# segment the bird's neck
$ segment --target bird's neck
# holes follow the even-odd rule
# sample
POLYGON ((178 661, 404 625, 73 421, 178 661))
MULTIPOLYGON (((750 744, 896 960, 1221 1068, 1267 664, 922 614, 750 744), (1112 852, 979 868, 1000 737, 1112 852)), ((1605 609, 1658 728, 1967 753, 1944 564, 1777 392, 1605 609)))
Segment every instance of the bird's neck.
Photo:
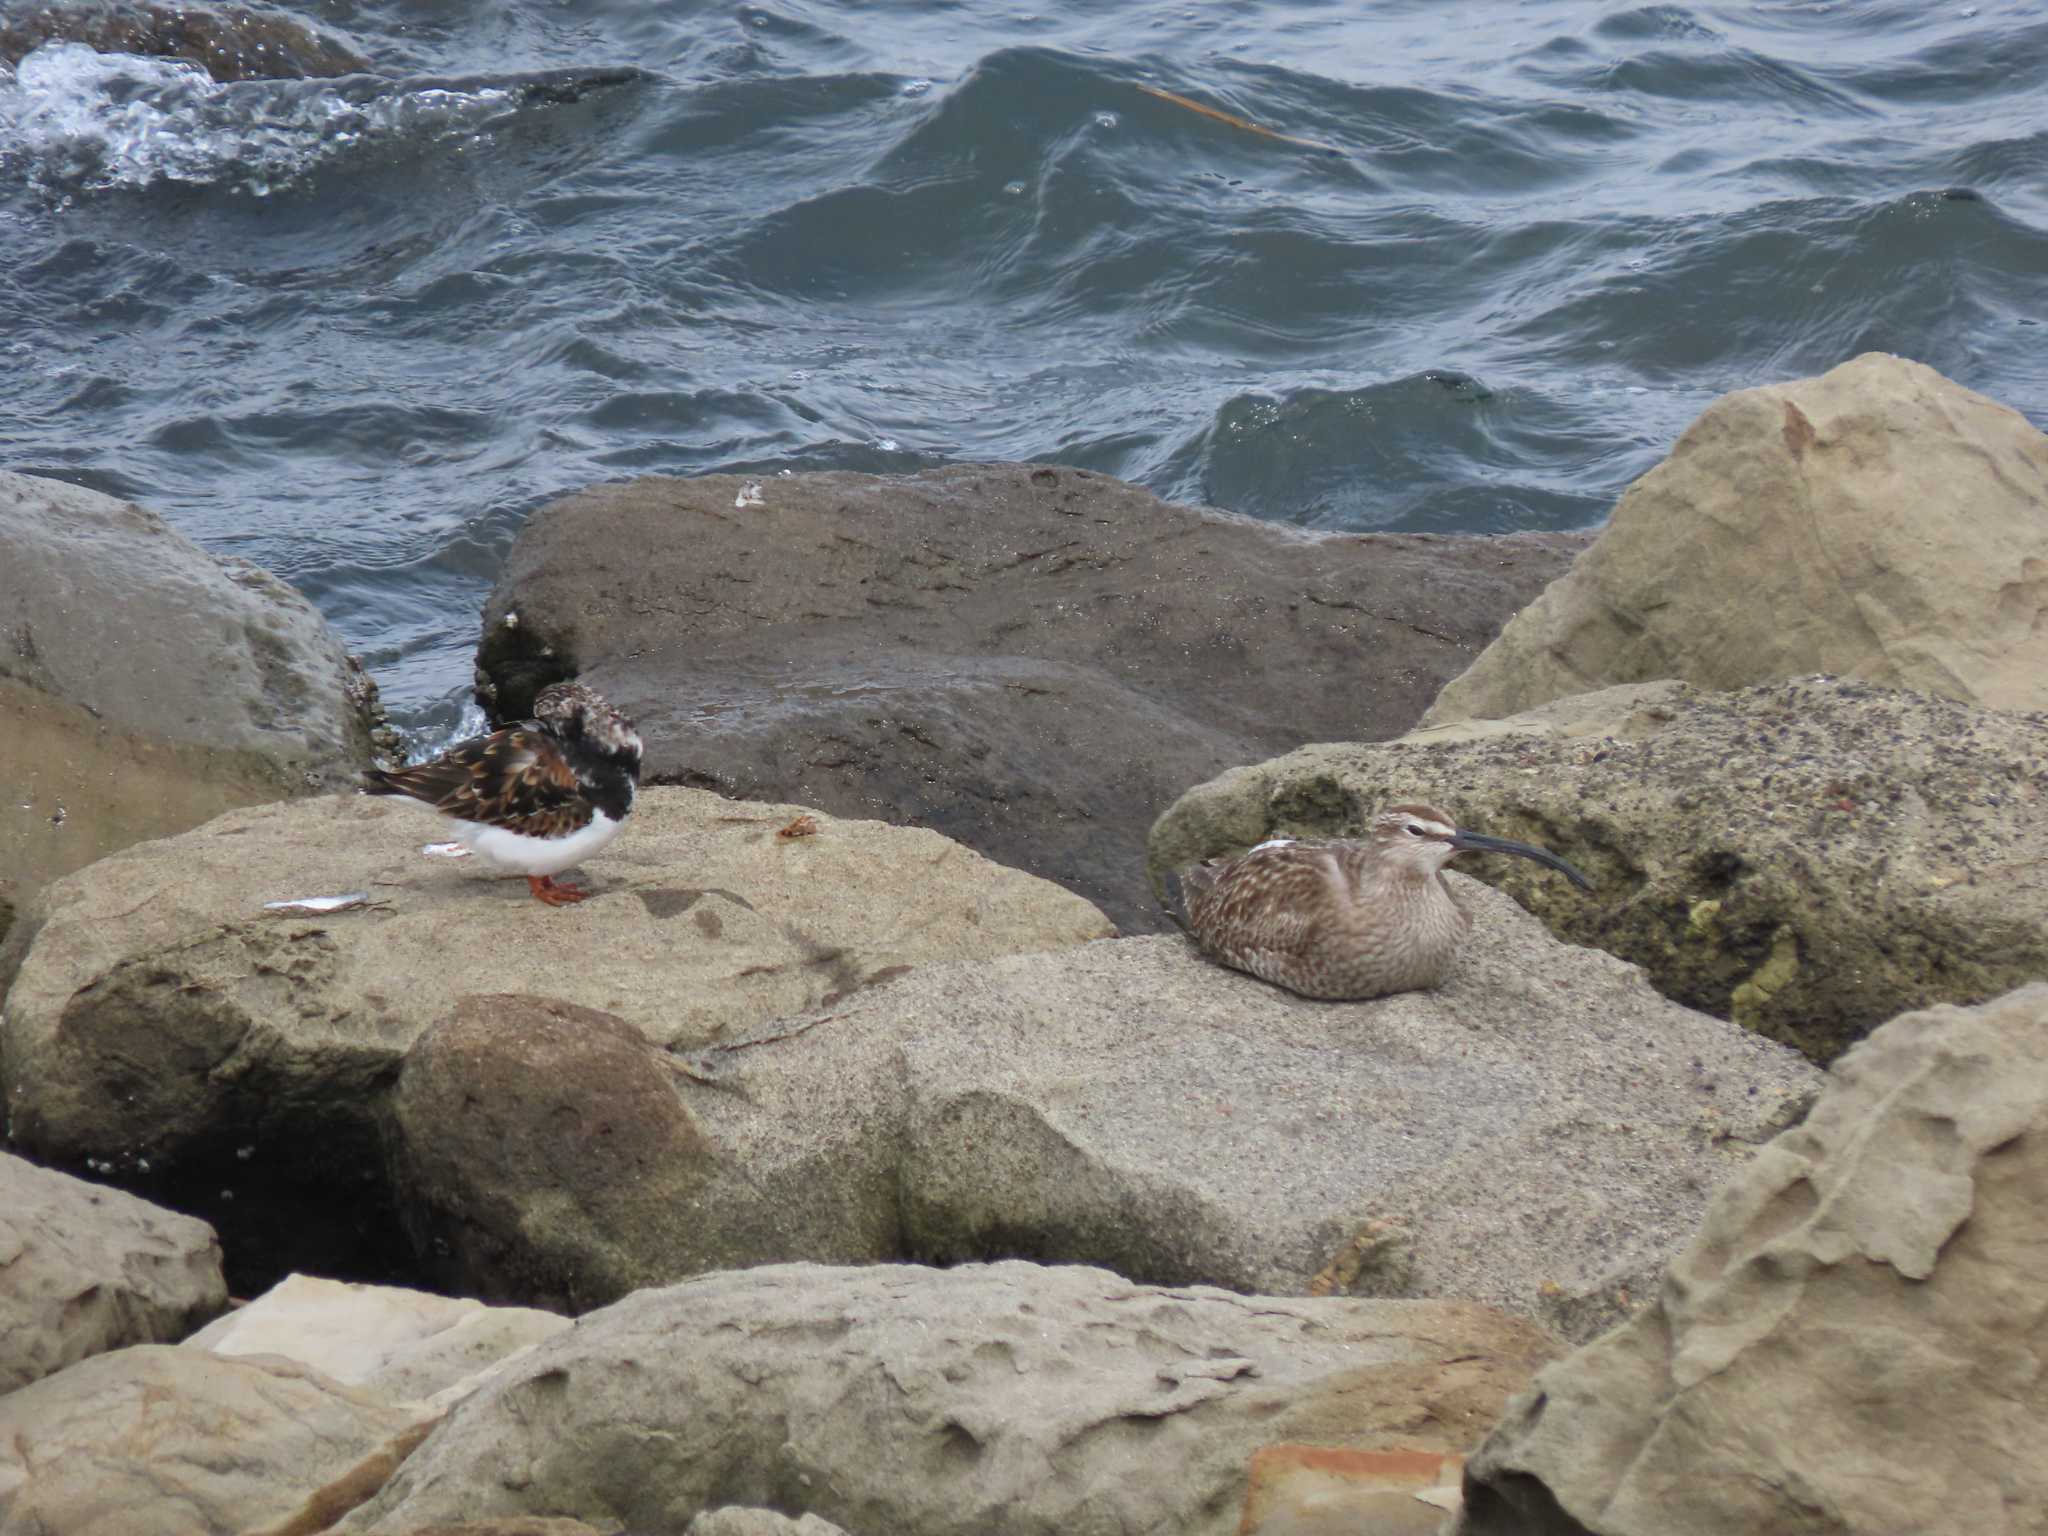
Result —
POLYGON ((1441 872, 1386 858, 1365 856, 1349 860, 1346 873, 1353 912, 1372 920, 1375 913, 1399 911, 1415 914, 1416 919, 1432 926, 1439 921, 1457 922, 1463 911, 1442 879, 1441 872))

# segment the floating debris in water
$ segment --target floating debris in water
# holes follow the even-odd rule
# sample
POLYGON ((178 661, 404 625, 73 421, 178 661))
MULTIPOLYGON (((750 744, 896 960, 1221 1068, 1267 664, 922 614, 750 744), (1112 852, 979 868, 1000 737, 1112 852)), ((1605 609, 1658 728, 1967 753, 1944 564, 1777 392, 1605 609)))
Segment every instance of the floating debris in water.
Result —
POLYGON ((453 841, 424 844, 419 851, 425 856, 455 859, 469 857, 472 851, 462 843, 453 841))
POLYGON ((280 915, 323 915, 352 910, 359 910, 387 906, 387 903, 373 901, 368 891, 334 895, 274 901, 263 903, 263 910, 280 915))

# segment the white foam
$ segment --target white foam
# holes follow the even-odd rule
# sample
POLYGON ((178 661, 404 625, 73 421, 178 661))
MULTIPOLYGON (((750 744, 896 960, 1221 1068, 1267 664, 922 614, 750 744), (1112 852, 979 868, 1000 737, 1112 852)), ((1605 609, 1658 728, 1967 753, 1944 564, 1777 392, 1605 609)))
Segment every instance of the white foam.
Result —
POLYGON ((515 92, 494 87, 455 91, 359 76, 335 80, 289 79, 216 83, 198 66, 181 61, 98 53, 80 44, 54 41, 29 52, 17 65, 10 83, 0 71, 0 163, 19 163, 23 179, 55 192, 139 189, 160 182, 223 185, 250 196, 269 196, 321 165, 377 142, 411 142, 482 130, 514 104, 515 92))

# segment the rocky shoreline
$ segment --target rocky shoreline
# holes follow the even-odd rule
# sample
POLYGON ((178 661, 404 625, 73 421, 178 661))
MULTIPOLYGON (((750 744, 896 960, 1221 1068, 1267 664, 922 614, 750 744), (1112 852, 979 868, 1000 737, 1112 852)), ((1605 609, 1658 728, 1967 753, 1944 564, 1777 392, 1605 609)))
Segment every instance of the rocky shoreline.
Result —
POLYGON ((2026 1343, 2048 1294, 2048 873, 2048 438, 1921 366, 1878 355, 1715 404, 1593 538, 1316 537, 1160 501, 1100 475, 1040 465, 597 486, 533 516, 483 616, 479 690, 512 719, 548 681, 580 675, 642 721, 653 779, 627 832, 582 871, 593 899, 558 911, 424 852, 433 818, 346 789, 385 748, 368 680, 283 582, 200 553, 144 510, 54 482, 0 475, 0 876, 0 1531, 373 1532, 388 1536, 1410 1532, 2029 1531, 2048 1518, 2048 1398, 2026 1343), (1156 893, 1174 868, 1278 835, 1352 835, 1390 798, 1427 798, 1481 830, 1545 842, 1593 876, 1586 895, 1506 867, 1451 878, 1475 931, 1443 986, 1362 1003, 1312 1003, 1207 963, 1166 926, 1156 893), (319 915, 265 904, 339 892, 361 897, 319 915))

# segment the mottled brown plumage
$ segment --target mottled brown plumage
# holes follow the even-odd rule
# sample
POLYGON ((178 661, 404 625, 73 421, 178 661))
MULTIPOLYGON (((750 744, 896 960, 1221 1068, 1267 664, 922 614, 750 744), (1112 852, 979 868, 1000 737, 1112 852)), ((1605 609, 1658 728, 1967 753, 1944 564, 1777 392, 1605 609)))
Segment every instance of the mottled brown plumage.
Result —
POLYGON ((534 837, 562 837, 590 823, 595 808, 580 792, 575 772, 560 747, 543 732, 529 727, 514 727, 463 743, 433 761, 369 776, 375 792, 403 794, 461 821, 489 824, 534 837))
POLYGON ((1590 884, 1575 868, 1547 850, 1459 830, 1448 815, 1427 805, 1401 804, 1380 811, 1363 840, 1314 842, 1275 839, 1232 858, 1213 860, 1180 872, 1190 934, 1211 959, 1313 998, 1360 999, 1434 986, 1448 972, 1471 921, 1440 875, 1444 864, 1463 851, 1514 853, 1556 868, 1584 889, 1590 884))
POLYGON ((370 772, 364 779, 368 793, 412 797, 451 817, 458 837, 486 862, 525 876, 535 897, 553 906, 584 900, 585 892, 552 876, 605 846, 629 814, 635 795, 643 745, 631 722, 585 684, 563 683, 546 688, 535 700, 534 719, 455 746, 436 760, 399 770, 370 772))

